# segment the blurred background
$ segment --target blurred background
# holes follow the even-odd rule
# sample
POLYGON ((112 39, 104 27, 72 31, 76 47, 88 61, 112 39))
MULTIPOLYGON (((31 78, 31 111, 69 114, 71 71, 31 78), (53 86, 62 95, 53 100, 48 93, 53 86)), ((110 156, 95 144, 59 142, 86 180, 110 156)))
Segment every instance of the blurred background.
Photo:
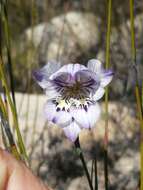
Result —
MULTIPOLYGON (((49 127, 44 118, 42 113, 42 109, 46 99, 42 91, 32 78, 32 71, 45 65, 48 60, 55 60, 60 61, 63 65, 69 63, 80 63, 86 65, 88 60, 94 58, 101 60, 105 66, 106 43, 107 31, 107 16, 108 0, 103 0, 9 0, 7 8, 10 34, 12 67, 14 81, 16 102, 20 126, 30 159, 30 165, 35 173, 56 190, 81 190, 88 189, 86 180, 80 162, 75 154, 72 143, 67 140, 61 130, 55 126, 49 127)), ((135 44, 136 46, 136 66, 132 58, 131 45, 131 38, 129 0, 117 0, 112 2, 112 6, 110 48, 110 67, 114 70, 115 74, 114 78, 109 88, 109 172, 110 190, 133 190, 137 189, 139 181, 139 124, 136 112, 135 96, 134 93, 135 77, 141 86, 143 77, 143 2, 140 0, 135 0, 134 5, 135 44)), ((105 107, 103 98, 100 103, 102 108, 102 115, 95 128, 91 131, 83 131, 80 136, 82 148, 86 154, 87 163, 89 168, 91 168, 91 160, 96 158, 99 178, 99 190, 104 189, 103 158, 103 144, 105 120, 105 107)), ((1 30, 1 42, 3 57, 7 64, 7 60, 5 42, 6 33, 1 30)), ((8 69, 6 64, 6 71, 8 69)), ((2 91, 1 85, 0 90, 2 91)))

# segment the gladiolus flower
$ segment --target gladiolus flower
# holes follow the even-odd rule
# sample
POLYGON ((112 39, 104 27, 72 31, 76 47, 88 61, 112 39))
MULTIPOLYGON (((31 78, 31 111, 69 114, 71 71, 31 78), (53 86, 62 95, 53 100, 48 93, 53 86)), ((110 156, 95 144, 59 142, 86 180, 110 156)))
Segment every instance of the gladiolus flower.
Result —
POLYGON ((100 115, 100 107, 97 101, 103 96, 105 91, 104 89, 111 81, 113 77, 113 73, 112 70, 104 70, 100 61, 95 59, 90 59, 86 67, 80 64, 68 64, 61 67, 59 63, 52 61, 47 63, 42 69, 38 70, 33 73, 35 78, 38 83, 44 90, 47 96, 47 101, 45 105, 44 110, 46 117, 48 121, 54 123, 63 128, 65 135, 74 143, 79 135, 80 131, 84 128, 86 129, 90 129, 94 126, 100 115))

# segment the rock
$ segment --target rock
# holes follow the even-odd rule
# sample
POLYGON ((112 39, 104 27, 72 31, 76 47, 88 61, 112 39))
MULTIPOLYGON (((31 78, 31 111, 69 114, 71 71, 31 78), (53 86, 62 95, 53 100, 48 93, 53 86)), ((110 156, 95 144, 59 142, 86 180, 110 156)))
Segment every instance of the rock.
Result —
POLYGON ((59 57, 62 62, 62 63, 66 63, 70 61, 76 61, 72 59, 74 59, 78 56, 79 56, 84 52, 86 52, 89 48, 98 43, 98 35, 99 31, 97 25, 97 19, 94 15, 90 13, 74 12, 68 12, 67 14, 58 16, 53 18, 49 23, 42 23, 34 27, 33 30, 30 28, 26 30, 25 35, 26 33, 26 38, 28 41, 33 40, 35 47, 40 47, 39 49, 40 59, 45 62, 50 59, 55 59, 59 57), (33 36, 32 38, 32 34, 33 32, 33 36))
POLYGON ((142 37, 143 31, 142 27, 143 19, 143 14, 139 14, 139 15, 135 17, 134 21, 135 27, 135 38, 136 58, 136 67, 135 65, 132 53, 131 42, 131 37, 130 20, 128 20, 118 27, 116 27, 112 28, 111 37, 111 66, 112 64, 115 69, 116 67, 115 80, 116 81, 112 86, 113 86, 112 90, 115 94, 122 95, 130 90, 133 90, 136 80, 136 78, 141 86, 141 82, 143 79, 143 66, 142 62, 143 58, 143 46, 142 37), (120 90, 116 90, 116 82, 118 83, 118 89, 120 90), (127 90, 126 87, 126 81, 127 83, 127 90), (137 74, 136 72, 137 69, 137 74))
POLYGON ((78 178, 77 178, 71 181, 71 182, 68 186, 67 190, 87 190, 89 188, 87 183, 87 179, 84 177, 80 178, 82 177, 78 178))

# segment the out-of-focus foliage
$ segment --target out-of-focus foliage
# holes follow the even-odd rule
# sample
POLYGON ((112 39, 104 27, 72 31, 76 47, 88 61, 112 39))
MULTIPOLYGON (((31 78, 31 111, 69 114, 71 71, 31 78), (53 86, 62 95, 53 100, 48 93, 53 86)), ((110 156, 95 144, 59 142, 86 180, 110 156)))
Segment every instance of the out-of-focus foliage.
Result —
MULTIPOLYGON (((53 0, 55 1, 49 0, 24 0, 9 0, 8 7, 10 26, 12 35, 14 39, 16 39, 18 34, 21 34, 25 29, 26 28, 31 26, 31 10, 33 5, 31 4, 34 4, 34 16, 37 21, 35 22, 39 23, 44 20, 48 21, 49 20, 53 17, 64 13, 66 4, 68 4, 69 10, 81 11, 86 12, 91 12, 98 16, 106 22, 107 1, 105 0, 53 0), (17 35, 14 34, 16 33, 17 35)), ((129 19, 129 1, 127 0, 115 0, 117 1, 113 1, 112 18, 112 23, 117 26, 128 19, 129 19)), ((135 8, 134 7, 135 13, 135 15, 142 13, 142 6, 141 1, 136 1, 135 8)))

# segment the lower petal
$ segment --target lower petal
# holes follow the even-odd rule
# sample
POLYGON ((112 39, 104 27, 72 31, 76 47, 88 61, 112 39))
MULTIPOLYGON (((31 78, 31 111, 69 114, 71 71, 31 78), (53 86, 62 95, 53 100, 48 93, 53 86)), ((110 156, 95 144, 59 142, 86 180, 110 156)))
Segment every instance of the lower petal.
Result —
POLYGON ((86 129, 90 128, 90 126, 87 116, 88 112, 85 111, 84 108, 74 108, 72 112, 73 116, 73 118, 74 118, 76 123, 81 127, 84 128, 88 128, 86 129))
POLYGON ((77 123, 73 121, 74 122, 70 122, 72 123, 68 126, 64 128, 63 129, 66 136, 70 141, 75 142, 77 138, 78 137, 81 130, 77 123))
POLYGON ((98 103, 96 103, 96 104, 89 106, 87 117, 90 124, 90 128, 94 127, 96 123, 100 117, 101 111, 101 109, 98 103))
POLYGON ((56 106, 52 101, 49 101, 45 104, 44 109, 45 117, 46 117, 48 121, 58 125, 61 127, 65 127, 71 123, 72 119, 72 118, 69 112, 65 111, 57 111, 56 106))
POLYGON ((80 127, 88 129, 92 128, 95 124, 99 118, 101 110, 100 112, 100 108, 98 104, 97 103, 93 105, 91 105, 86 109, 88 110, 82 109, 84 108, 80 109, 74 109, 73 112, 73 116, 77 124, 79 124, 80 127))

